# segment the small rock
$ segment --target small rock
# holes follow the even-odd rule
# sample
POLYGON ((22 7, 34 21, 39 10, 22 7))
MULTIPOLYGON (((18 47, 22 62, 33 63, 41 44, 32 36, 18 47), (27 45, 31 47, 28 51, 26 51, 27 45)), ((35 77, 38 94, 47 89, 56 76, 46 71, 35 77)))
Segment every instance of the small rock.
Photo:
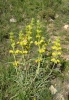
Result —
POLYGON ((69 26, 69 25, 64 25, 64 29, 67 29, 69 26))
POLYGON ((56 88, 55 89, 53 85, 51 85, 49 89, 50 90, 52 95, 56 94, 57 91, 56 88))
POLYGON ((15 18, 11 18, 10 21, 11 22, 13 23, 17 21, 16 20, 15 18))

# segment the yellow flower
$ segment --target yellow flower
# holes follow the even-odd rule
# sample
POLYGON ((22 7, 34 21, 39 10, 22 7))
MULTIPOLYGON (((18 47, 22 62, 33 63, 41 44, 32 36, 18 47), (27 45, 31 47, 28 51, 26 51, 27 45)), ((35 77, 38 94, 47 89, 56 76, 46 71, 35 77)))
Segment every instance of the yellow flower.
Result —
POLYGON ((38 32, 36 33, 41 33, 41 30, 37 30, 39 29, 35 30, 38 32))
POLYGON ((31 25, 27 25, 27 27, 26 28, 30 30, 32 29, 32 26, 31 25))
POLYGON ((57 50, 57 47, 54 45, 53 47, 52 45, 52 49, 57 50))
POLYGON ((61 50, 61 47, 58 47, 54 45, 53 47, 52 45, 52 49, 55 50, 61 50))
POLYGON ((51 62, 58 63, 61 61, 58 59, 53 58, 52 57, 51 62))
POLYGON ((33 33, 31 31, 27 31, 27 34, 31 35, 29 34, 33 33))
POLYGON ((23 41, 22 42, 21 40, 20 45, 23 46, 27 45, 27 41, 25 40, 23 41))
POLYGON ((34 43, 36 45, 41 45, 44 41, 45 40, 41 40, 37 42, 36 40, 34 43))
POLYGON ((33 43, 36 45, 38 45, 38 42, 36 41, 33 43))
POLYGON ((23 41, 22 42, 21 40, 20 45, 23 46, 23 41))
POLYGON ((13 54, 15 52, 12 50, 8 50, 10 51, 8 52, 13 54))
POLYGON ((59 44, 56 40, 54 43, 55 44, 53 45, 60 46, 60 42, 59 44))
POLYGON ((54 57, 53 59, 52 57, 51 62, 57 63, 57 61, 54 57))
POLYGON ((57 59, 57 63, 60 63, 60 61, 61 60, 57 59))
POLYGON ((61 50, 61 47, 58 47, 57 50, 61 50))
POLYGON ((37 63, 41 61, 42 61, 42 57, 41 59, 40 57, 36 59, 35 62, 37 63))
POLYGON ((53 52, 52 55, 53 56, 57 56, 57 52, 53 52))
POLYGON ((41 36, 42 35, 38 34, 37 33, 36 38, 40 38, 41 36))
POLYGON ((19 33, 19 40, 22 40, 24 36, 23 32, 21 30, 19 33))
POLYGON ((22 51, 21 50, 17 50, 16 49, 15 54, 21 53, 22 55, 22 51))
POLYGON ((52 45, 53 52, 52 53, 52 57, 51 61, 55 63, 59 63, 60 61, 58 57, 59 57, 60 54, 61 56, 61 48, 58 38, 54 43, 53 47, 52 45), (55 57, 55 58, 54 59, 54 57, 55 57))
POLYGON ((37 43, 38 46, 42 44, 41 43, 39 40, 37 43))
POLYGON ((42 48, 37 51, 40 53, 44 53, 45 51, 46 50, 42 48))
POLYGON ((19 50, 17 50, 16 49, 15 54, 18 54, 19 52, 19 50))
POLYGON ((32 42, 34 41, 30 41, 30 44, 34 43, 32 42))
POLYGON ((61 52, 56 53, 59 55, 61 55, 61 52))
POLYGON ((33 38, 30 36, 27 37, 29 41, 30 40, 33 38))
POLYGON ((43 43, 45 41, 42 39, 41 38, 40 43, 43 43))
POLYGON ((28 52, 29 51, 26 50, 22 51, 23 54, 27 54, 28 52))
POLYGON ((13 64, 13 66, 18 66, 19 65, 19 61, 14 61, 13 64))

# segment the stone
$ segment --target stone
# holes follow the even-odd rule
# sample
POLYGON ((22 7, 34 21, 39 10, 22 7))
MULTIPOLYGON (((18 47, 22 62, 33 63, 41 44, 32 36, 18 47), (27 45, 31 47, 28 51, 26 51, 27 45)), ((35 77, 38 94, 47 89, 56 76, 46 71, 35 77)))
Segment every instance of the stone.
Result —
POLYGON ((52 95, 56 94, 57 90, 56 87, 55 89, 53 85, 52 84, 49 88, 49 90, 50 90, 52 95))
POLYGON ((16 19, 15 18, 11 18, 10 21, 10 22, 15 23, 16 21, 16 19))
POLYGON ((69 25, 64 25, 64 29, 67 29, 69 26, 69 25))

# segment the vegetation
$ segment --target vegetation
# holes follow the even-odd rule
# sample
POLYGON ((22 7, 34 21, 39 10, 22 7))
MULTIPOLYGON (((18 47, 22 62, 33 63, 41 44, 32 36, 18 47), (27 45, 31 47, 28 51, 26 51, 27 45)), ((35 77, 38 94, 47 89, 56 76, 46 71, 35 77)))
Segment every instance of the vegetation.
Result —
POLYGON ((68 31, 62 29, 60 32, 60 29, 64 23, 65 23, 69 24, 68 21, 68 17, 69 5, 68 7, 69 2, 67 0, 63 1, 59 0, 37 0, 33 1, 29 0, 9 0, 11 1, 6 0, 2 0, 1 2, 0 0, 0 15, 1 13, 0 22, 1 22, 0 29, 1 27, 0 36, 0 42, 1 40, 0 47, 0 94, 0 100, 53 100, 53 96, 50 91, 49 88, 51 85, 51 80, 54 78, 52 77, 56 78, 58 77, 68 80, 68 76, 63 76, 62 72, 63 73, 67 72, 69 69, 68 67, 69 65, 68 61, 61 57, 67 53, 68 55, 68 48, 65 48, 65 45, 67 45, 69 41, 68 34, 66 34, 68 31), (65 38, 63 39, 60 37, 65 36, 65 38), (68 5, 64 6, 65 3, 68 5), (54 36, 56 37, 54 40, 54 36), (57 15, 58 13, 59 17, 57 15), (65 15, 66 13, 66 17, 65 15), (53 36, 53 40, 52 38, 53 36))

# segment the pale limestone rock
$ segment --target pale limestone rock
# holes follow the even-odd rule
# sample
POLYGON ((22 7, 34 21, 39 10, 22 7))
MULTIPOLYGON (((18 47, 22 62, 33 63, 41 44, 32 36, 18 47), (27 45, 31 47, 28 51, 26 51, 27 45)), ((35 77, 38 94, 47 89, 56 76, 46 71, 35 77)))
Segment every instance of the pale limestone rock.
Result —
POLYGON ((15 18, 11 18, 10 21, 11 23, 15 23, 16 21, 16 19, 15 18))
POLYGON ((56 94, 57 91, 56 88, 55 89, 53 85, 51 85, 49 89, 50 90, 52 95, 56 94))
POLYGON ((69 25, 64 25, 64 29, 67 29, 69 26, 69 25))

